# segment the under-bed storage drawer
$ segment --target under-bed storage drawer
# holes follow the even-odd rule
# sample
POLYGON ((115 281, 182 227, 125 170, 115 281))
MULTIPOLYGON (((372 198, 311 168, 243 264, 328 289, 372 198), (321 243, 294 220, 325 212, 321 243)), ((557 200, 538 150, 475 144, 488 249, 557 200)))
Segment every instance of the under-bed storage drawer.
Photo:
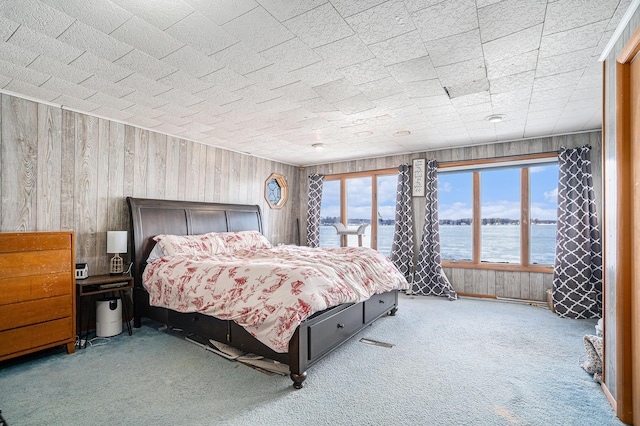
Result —
POLYGON ((376 319, 376 318, 389 311, 394 307, 397 302, 397 291, 392 291, 381 294, 376 294, 364 302, 364 322, 368 323, 376 319))
POLYGON ((314 359, 328 352, 348 338, 363 326, 363 313, 361 304, 355 304, 315 324, 309 326, 309 359, 314 359))

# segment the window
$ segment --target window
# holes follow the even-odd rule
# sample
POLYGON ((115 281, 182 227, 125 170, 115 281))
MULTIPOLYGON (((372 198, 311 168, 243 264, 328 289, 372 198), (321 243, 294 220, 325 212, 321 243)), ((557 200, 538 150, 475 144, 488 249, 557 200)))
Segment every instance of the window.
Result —
POLYGON ((555 252, 555 227, 557 212, 558 167, 556 158, 541 154, 524 158, 515 163, 485 164, 470 161, 468 165, 457 165, 448 172, 447 165, 441 165, 438 174, 438 189, 441 253, 444 264, 448 266, 475 267, 482 265, 496 269, 527 270, 548 269, 553 263, 555 252))
MULTIPOLYGON (((370 247, 377 249, 387 256, 391 255, 391 248, 395 224, 395 206, 397 186, 397 169, 388 169, 377 171, 326 176, 324 180, 320 216, 320 247, 340 247, 340 239, 333 224, 340 222, 350 229, 354 229, 363 224, 368 224, 362 239, 363 246, 370 247)), ((358 246, 358 236, 349 234, 347 244, 351 246, 358 246)))

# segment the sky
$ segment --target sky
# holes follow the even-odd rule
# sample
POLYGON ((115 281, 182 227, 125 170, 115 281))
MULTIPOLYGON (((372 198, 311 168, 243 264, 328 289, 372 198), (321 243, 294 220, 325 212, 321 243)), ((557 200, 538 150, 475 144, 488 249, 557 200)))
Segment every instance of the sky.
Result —
MULTIPOLYGON (((520 168, 502 169, 481 171, 481 212, 483 218, 503 218, 520 219, 520 168)), ((439 172, 438 177, 439 219, 472 218, 472 172, 439 172)), ((555 220, 557 213, 557 193, 558 171, 557 163, 540 165, 530 168, 531 219, 555 220)), ((369 219, 371 215, 371 177, 347 179, 348 215, 349 219, 369 219)), ((394 219, 397 185, 397 174, 378 176, 378 211, 384 220, 394 219)), ((340 180, 326 180, 324 184, 321 208, 321 217, 340 217, 340 180)))
MULTIPOLYGON (((486 218, 501 218, 520 219, 520 168, 514 168, 504 169, 481 171, 481 217, 486 218)), ((439 219, 459 219, 472 217, 472 172, 440 172, 438 176, 439 186, 438 194, 439 204, 439 219)), ((557 215, 557 198, 558 170, 557 163, 552 164, 530 167, 531 219, 548 220, 555 220, 557 215)))

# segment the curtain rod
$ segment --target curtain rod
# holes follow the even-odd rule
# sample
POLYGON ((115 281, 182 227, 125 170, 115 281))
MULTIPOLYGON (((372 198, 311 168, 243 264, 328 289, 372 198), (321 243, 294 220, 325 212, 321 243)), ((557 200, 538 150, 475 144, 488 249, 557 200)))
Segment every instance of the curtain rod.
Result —
POLYGON ((438 168, 444 168, 476 165, 483 164, 501 163, 513 161, 521 161, 541 159, 557 157, 558 155, 558 151, 549 151, 547 152, 542 152, 531 154, 518 154, 495 157, 467 160, 455 160, 443 162, 438 162, 438 168))

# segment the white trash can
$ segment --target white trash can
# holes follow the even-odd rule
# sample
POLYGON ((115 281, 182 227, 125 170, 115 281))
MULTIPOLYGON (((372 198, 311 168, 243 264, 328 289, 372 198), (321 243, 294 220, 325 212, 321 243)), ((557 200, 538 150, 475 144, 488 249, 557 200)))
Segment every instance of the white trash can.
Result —
POLYGON ((122 299, 115 297, 98 300, 96 303, 96 337, 110 337, 118 335, 122 332, 122 299))

